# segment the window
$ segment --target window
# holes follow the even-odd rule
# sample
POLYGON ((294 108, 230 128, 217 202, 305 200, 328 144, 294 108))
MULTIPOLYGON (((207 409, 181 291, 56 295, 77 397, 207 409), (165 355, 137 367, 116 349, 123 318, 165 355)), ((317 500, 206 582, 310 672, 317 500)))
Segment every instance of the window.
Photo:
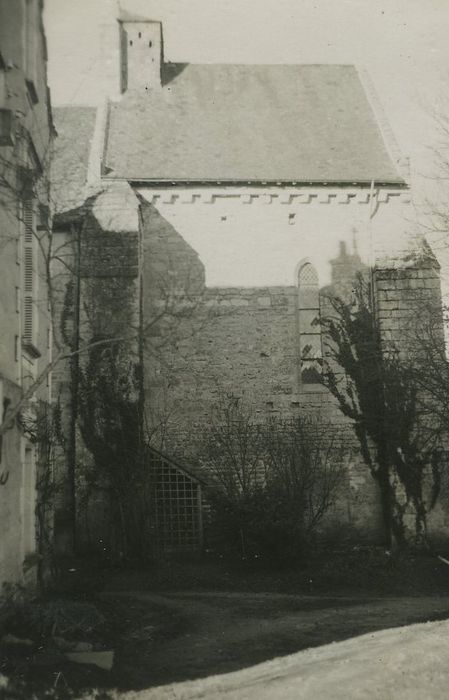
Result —
POLYGON ((322 359, 322 344, 320 320, 320 309, 318 275, 312 264, 307 262, 300 267, 298 278, 298 307, 300 366, 301 385, 321 383, 322 359))

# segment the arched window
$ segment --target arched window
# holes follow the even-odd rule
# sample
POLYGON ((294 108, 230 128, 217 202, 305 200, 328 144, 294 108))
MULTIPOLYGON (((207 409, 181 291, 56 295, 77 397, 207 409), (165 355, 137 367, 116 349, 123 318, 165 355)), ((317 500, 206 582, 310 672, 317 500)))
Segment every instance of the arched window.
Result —
POLYGON ((312 264, 307 262, 300 267, 298 275, 298 297, 300 368, 301 384, 312 384, 321 383, 322 361, 322 344, 320 318, 320 309, 318 275, 312 264))

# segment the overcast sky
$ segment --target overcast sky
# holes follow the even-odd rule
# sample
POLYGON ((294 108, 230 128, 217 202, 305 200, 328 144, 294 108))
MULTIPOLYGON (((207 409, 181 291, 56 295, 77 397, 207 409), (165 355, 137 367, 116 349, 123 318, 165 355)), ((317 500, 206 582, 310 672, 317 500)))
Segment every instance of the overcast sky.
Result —
MULTIPOLYGON (((402 151, 411 158, 419 191, 425 182, 418 174, 433 169, 429 148, 437 139, 433 115, 449 97, 449 0, 301 0, 120 0, 123 8, 163 22, 166 60, 186 62, 271 63, 353 63, 368 71, 402 151)), ((45 0, 45 19, 49 53, 49 80, 54 104, 94 104, 107 95, 117 95, 119 74, 117 0, 45 0)))
MULTIPOLYGON (((427 140, 432 140, 432 125, 425 110, 433 111, 449 75, 449 0, 282 0, 121 0, 122 7, 164 22, 165 58, 174 61, 197 62, 287 63, 354 63, 368 70, 402 148, 412 155, 419 154, 427 140)), ((117 1, 110 0, 46 0, 46 26, 49 50, 49 78, 54 103, 96 103, 105 93, 116 94, 118 83, 118 54, 117 1)))

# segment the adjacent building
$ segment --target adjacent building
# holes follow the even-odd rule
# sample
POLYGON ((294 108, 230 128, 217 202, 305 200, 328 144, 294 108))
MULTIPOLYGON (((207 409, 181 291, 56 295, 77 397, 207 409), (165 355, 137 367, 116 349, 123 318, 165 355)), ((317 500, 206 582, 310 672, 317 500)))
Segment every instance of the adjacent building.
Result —
POLYGON ((9 424, 8 415, 21 401, 24 394, 51 362, 51 316, 48 289, 48 267, 50 214, 49 169, 52 139, 54 135, 46 70, 47 60, 46 43, 42 20, 43 0, 0 0, 0 347, 0 423, 8 426, 0 440, 0 520, 2 531, 0 546, 0 582, 22 582, 33 578, 36 568, 36 546, 37 525, 36 498, 38 450, 35 443, 36 415, 50 397, 50 376, 46 377, 32 399, 23 404, 16 420, 9 424))

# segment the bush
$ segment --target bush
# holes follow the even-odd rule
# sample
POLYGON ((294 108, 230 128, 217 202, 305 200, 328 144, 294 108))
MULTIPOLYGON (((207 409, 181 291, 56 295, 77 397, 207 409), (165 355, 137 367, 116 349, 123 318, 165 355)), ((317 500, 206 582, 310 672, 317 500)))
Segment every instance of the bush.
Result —
POLYGON ((303 555, 315 538, 318 526, 336 497, 343 472, 343 450, 332 438, 331 428, 320 419, 300 416, 292 420, 270 419, 255 421, 250 412, 238 399, 230 398, 228 404, 222 402, 213 413, 210 425, 202 431, 195 459, 204 465, 216 478, 217 488, 211 497, 211 536, 226 550, 245 558, 262 557, 274 562, 293 561, 303 555))

